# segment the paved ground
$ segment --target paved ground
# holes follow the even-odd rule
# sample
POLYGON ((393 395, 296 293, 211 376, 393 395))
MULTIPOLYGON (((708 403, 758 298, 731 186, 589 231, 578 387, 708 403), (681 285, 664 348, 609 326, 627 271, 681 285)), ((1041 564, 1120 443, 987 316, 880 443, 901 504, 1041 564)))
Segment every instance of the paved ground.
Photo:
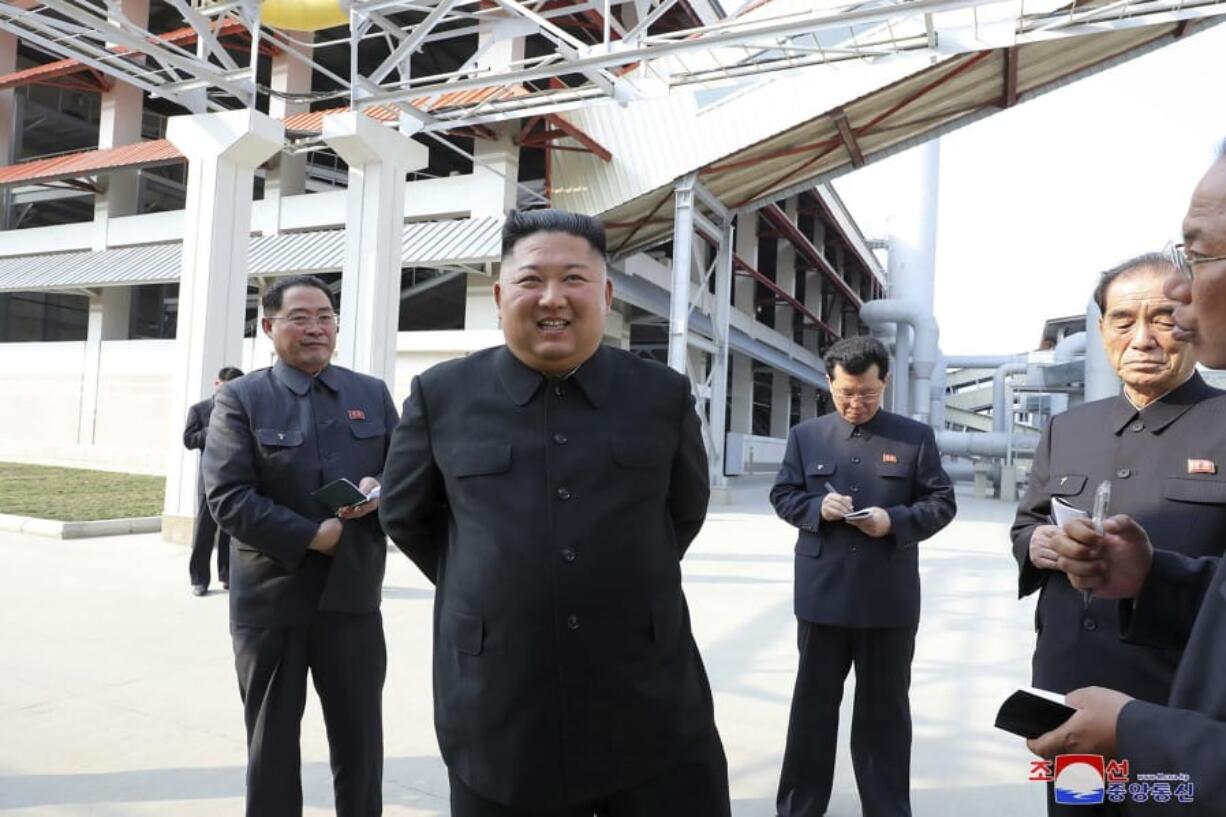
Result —
MULTIPOLYGON (((194 598, 188 593, 185 548, 164 544, 156 534, 64 542, 0 532, 0 814, 9 817, 168 815, 198 817, 242 814, 244 757, 243 729, 227 629, 225 594, 194 598)), ((1010 690, 1027 681, 1032 604, 1017 602, 1006 534, 1012 507, 961 496, 958 522, 922 548, 924 611, 914 668, 913 800, 917 817, 1041 815, 1044 789, 1026 781, 1028 755, 1021 741, 991 728, 995 707, 1010 690)), ((735 817, 771 817, 795 664, 795 640, 790 598, 791 532, 768 511, 763 489, 738 494, 739 502, 713 512, 685 562, 685 579, 697 635, 715 691, 717 717, 729 756, 735 817)), ((390 553, 384 607, 390 665, 385 697, 386 765, 384 795, 388 817, 446 817, 446 778, 432 733, 429 673, 431 588, 404 559, 390 553)), ((321 716, 312 697, 303 726, 304 798, 310 815, 331 814, 331 789, 321 716)), ((832 817, 860 814, 843 731, 832 817)), ((849 716, 850 684, 844 699, 844 722, 849 716)))

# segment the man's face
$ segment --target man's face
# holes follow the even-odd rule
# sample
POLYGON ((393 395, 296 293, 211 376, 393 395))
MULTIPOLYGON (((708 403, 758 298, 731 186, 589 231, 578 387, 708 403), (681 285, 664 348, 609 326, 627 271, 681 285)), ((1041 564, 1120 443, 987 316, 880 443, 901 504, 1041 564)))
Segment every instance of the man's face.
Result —
POLYGON ((599 347, 612 300, 612 285, 607 277, 603 260, 585 239, 565 233, 540 232, 521 239, 503 261, 500 276, 494 287, 494 296, 507 346, 520 361, 531 368, 549 374, 565 374, 587 360, 599 347))
POLYGON ((1162 268, 1142 268, 1122 275, 1112 282, 1106 292, 1106 309, 1099 325, 1107 358, 1126 387, 1137 395, 1156 397, 1174 388, 1185 380, 1196 364, 1190 345, 1176 337, 1173 314, 1178 304, 1163 293, 1166 270, 1162 268))
POLYGON ((874 363, 862 374, 854 375, 847 372, 841 364, 836 364, 833 376, 828 378, 835 410, 846 420, 853 425, 859 425, 869 421, 879 411, 886 382, 879 375, 879 367, 874 363))
POLYGON ((277 356, 288 365, 314 375, 329 364, 336 344, 337 326, 335 313, 327 295, 317 288, 310 286, 294 286, 284 291, 281 308, 273 315, 265 316, 261 321, 263 330, 272 340, 277 356))
MULTIPOLYGON (((1226 261, 1211 261, 1193 265, 1194 275, 1190 282, 1177 271, 1166 278, 1165 295, 1180 303, 1173 316, 1178 326, 1174 336, 1191 342, 1197 360, 1211 368, 1226 368, 1226 261)), ((1190 259, 1226 256, 1226 160, 1219 160, 1213 165, 1194 191, 1183 225, 1185 251, 1190 259)))

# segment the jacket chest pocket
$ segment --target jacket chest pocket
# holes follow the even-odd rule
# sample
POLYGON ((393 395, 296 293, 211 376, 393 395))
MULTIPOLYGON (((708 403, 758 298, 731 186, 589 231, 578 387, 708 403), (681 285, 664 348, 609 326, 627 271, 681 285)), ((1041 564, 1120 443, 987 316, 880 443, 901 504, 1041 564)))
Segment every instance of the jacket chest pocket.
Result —
POLYGON ((293 428, 256 428, 254 432, 261 454, 261 464, 270 471, 274 472, 282 470, 290 464, 302 447, 304 440, 304 436, 301 430, 293 428))
POLYGON ((470 478, 502 474, 510 471, 512 460, 511 444, 507 443, 481 443, 457 447, 450 452, 445 472, 449 471, 451 476, 458 478, 470 478))
POLYGON ((1060 474, 1051 476, 1048 481, 1048 495, 1055 497, 1069 497, 1078 496, 1083 492, 1089 476, 1081 474, 1060 474))
POLYGON ((805 464, 805 476, 806 490, 812 493, 826 493, 828 484, 837 471, 837 464, 832 461, 814 461, 805 464))

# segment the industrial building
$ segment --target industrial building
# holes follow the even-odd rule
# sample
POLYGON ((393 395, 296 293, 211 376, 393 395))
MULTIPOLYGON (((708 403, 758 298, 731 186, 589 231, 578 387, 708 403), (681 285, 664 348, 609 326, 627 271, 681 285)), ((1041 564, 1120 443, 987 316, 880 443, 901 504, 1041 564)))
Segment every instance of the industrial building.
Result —
POLYGON ((954 473, 1012 492, 1044 417, 1112 383, 1095 381, 1094 343, 1066 326, 1040 354, 945 360, 932 310, 939 135, 1217 23, 1221 7, 1207 2, 998 4, 972 0, 921 0, 865 5, 759 0, 731 13, 714 0, 363 0, 298 3, 245 0, 25 0, 0 6, 0 402, 0 459, 166 474, 165 534, 183 538, 195 507, 195 456, 179 444, 186 407, 208 395, 217 368, 267 366, 272 349, 256 329, 258 295, 272 277, 303 272, 324 276, 341 298, 338 363, 385 378, 400 401, 413 374, 433 363, 501 342, 491 294, 503 215, 512 207, 552 206, 597 215, 609 230, 615 305, 606 340, 689 374, 700 409, 716 488, 753 472, 774 472, 789 426, 826 409, 820 353, 836 338, 872 331, 889 340, 897 359, 890 406, 936 426, 954 473), (839 175, 910 149, 912 173, 898 182, 899 208, 913 213, 888 236, 865 236, 831 184, 839 175))

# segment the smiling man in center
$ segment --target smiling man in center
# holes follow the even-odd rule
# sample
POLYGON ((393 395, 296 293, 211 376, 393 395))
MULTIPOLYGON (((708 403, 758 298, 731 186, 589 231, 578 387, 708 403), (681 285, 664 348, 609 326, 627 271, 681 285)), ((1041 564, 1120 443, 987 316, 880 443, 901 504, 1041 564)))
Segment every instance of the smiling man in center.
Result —
POLYGON ((704 522, 709 495, 707 463, 688 380, 674 371, 601 343, 613 293, 605 264, 605 231, 593 218, 559 211, 511 212, 504 227, 502 265, 494 291, 506 344, 436 366, 414 379, 384 472, 381 517, 391 538, 437 586, 434 625, 435 720, 440 746, 450 774, 452 817, 729 817, 727 765, 714 722, 710 687, 693 637, 681 582, 680 559, 704 522))

